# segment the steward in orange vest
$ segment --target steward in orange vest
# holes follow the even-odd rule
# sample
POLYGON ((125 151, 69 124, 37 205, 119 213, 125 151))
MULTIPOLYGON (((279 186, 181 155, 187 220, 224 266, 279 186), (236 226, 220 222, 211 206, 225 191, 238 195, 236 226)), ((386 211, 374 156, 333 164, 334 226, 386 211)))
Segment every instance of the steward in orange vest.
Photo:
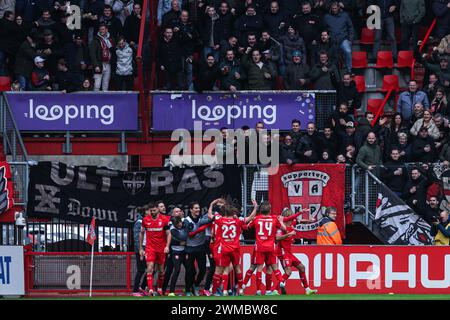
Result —
POLYGON ((336 217, 337 213, 336 208, 332 207, 328 207, 325 211, 325 216, 320 222, 317 234, 317 245, 342 245, 342 240, 337 226, 334 221, 336 217))

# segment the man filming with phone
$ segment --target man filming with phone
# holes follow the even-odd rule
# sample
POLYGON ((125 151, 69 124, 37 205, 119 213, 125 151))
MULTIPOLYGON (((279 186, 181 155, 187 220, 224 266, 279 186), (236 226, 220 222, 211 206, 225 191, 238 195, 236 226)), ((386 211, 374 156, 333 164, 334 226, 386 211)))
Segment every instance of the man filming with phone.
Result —
POLYGON ((431 234, 436 237, 435 238, 435 245, 450 245, 450 226, 449 215, 448 211, 443 210, 440 214, 439 217, 435 216, 431 219, 433 219, 433 225, 431 230, 431 234))

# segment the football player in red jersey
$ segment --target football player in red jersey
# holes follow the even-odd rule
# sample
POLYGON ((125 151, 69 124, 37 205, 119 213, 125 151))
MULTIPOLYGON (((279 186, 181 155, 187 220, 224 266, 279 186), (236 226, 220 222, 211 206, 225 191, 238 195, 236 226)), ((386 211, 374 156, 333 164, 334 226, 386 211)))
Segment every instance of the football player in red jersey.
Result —
POLYGON ((156 268, 158 272, 157 291, 159 295, 162 295, 162 288, 164 280, 164 268, 166 255, 169 251, 171 239, 171 234, 169 230, 169 217, 161 215, 157 206, 155 203, 150 203, 148 206, 150 213, 143 220, 141 230, 139 237, 139 250, 141 257, 146 257, 147 267, 147 282, 149 290, 149 295, 153 295, 153 272, 156 268), (143 250, 142 245, 144 234, 146 231, 146 240, 145 251, 143 250))
MULTIPOLYGON (((263 201, 260 206, 260 214, 250 223, 249 228, 255 227, 256 242, 255 246, 255 262, 257 266, 256 281, 257 295, 261 295, 262 271, 264 265, 270 266, 277 279, 280 283, 284 281, 281 273, 278 269, 276 257, 276 248, 275 241, 277 229, 281 229, 286 232, 286 227, 282 221, 284 217, 271 215, 271 204, 267 201, 263 201)), ((278 295, 277 290, 265 292, 268 295, 278 295)))
MULTIPOLYGON (((305 267, 292 253, 292 245, 295 240, 296 231, 295 231, 294 227, 297 221, 290 219, 291 220, 285 219, 286 231, 278 230, 276 238, 278 245, 277 255, 284 269, 285 273, 283 277, 284 282, 280 282, 280 287, 283 294, 286 294, 285 287, 285 281, 289 278, 292 273, 292 266, 298 269, 301 281, 307 295, 309 295, 317 293, 317 290, 313 290, 309 288, 308 281, 305 272, 305 267)), ((287 208, 283 210, 282 217, 287 218, 294 216, 293 211, 287 208)), ((302 220, 298 223, 307 222, 314 222, 309 220, 302 220)))
POLYGON ((212 215, 212 210, 213 202, 208 213, 213 220, 213 232, 215 236, 214 256, 216 261, 216 267, 213 279, 213 293, 218 296, 217 291, 223 281, 223 292, 224 296, 228 295, 228 276, 230 271, 233 270, 229 265, 232 264, 238 281, 238 293, 243 296, 242 283, 243 283, 240 262, 240 236, 243 229, 247 229, 247 224, 255 218, 257 205, 256 201, 252 200, 254 209, 248 217, 244 218, 239 218, 236 214, 236 208, 226 204, 220 207, 220 214, 212 215))

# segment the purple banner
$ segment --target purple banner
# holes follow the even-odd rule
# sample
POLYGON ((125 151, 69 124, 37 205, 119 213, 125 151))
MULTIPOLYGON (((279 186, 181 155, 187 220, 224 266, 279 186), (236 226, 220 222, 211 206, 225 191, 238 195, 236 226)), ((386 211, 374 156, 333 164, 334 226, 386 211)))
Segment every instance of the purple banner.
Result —
POLYGON ((58 93, 11 93, 6 94, 7 99, 12 111, 19 130, 28 131, 132 131, 138 130, 138 98, 137 93, 115 93, 111 92, 99 93, 72 93, 68 94, 58 93))
POLYGON ((237 129, 245 125, 254 128, 257 122, 262 121, 267 129, 276 129, 287 130, 291 129, 291 120, 296 119, 301 120, 301 128, 306 130, 307 122, 315 122, 315 94, 308 92, 265 92, 261 93, 209 93, 205 94, 187 93, 153 93, 153 131, 169 131, 182 128, 189 130, 194 130, 194 121, 201 121, 203 130, 213 128, 217 129, 224 127, 237 129))

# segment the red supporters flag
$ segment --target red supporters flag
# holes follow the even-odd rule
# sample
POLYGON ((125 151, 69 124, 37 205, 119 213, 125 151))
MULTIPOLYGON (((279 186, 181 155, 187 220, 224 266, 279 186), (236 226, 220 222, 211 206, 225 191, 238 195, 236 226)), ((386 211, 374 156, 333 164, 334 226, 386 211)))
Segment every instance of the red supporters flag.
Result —
POLYGON ((307 223, 297 223, 295 229, 297 232, 297 238, 311 239, 315 239, 320 222, 324 215, 326 207, 331 206, 335 207, 337 211, 336 223, 343 239, 345 235, 344 195, 345 189, 345 165, 331 164, 298 164, 290 166, 281 164, 277 173, 269 176, 269 199, 273 214, 281 214, 283 208, 289 208, 295 213, 303 209, 310 209, 309 213, 304 213, 297 218, 298 220, 305 219, 314 220, 307 223))
POLYGON ((90 225, 88 233, 87 240, 92 247, 96 239, 95 226, 95 218, 93 217, 90 225))

